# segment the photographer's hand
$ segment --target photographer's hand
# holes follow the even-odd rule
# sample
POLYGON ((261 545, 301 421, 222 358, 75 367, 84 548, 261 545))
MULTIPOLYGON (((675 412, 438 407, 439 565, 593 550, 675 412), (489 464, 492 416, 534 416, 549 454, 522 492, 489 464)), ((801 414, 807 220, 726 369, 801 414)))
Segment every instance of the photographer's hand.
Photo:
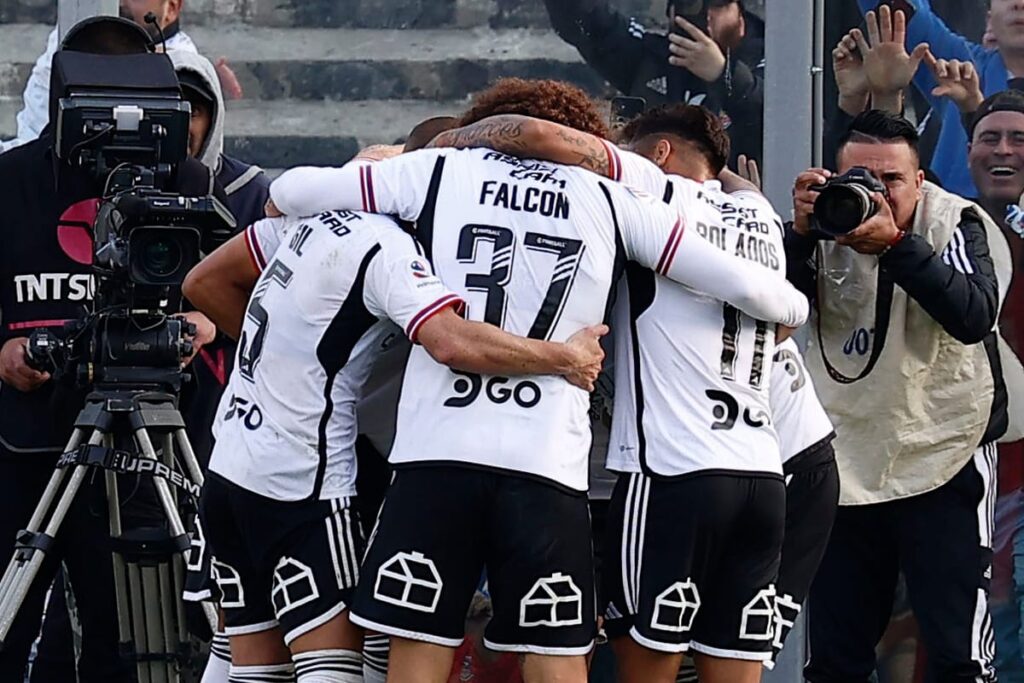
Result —
POLYGON ((811 231, 811 219, 814 209, 814 205, 819 193, 810 187, 823 184, 833 175, 829 170, 818 168, 812 168, 799 175, 795 182, 793 190, 794 214, 794 231, 806 237, 811 231))
POLYGON ((668 37, 670 42, 669 47, 670 52, 669 63, 674 66, 685 68, 698 77, 707 82, 717 81, 722 75, 726 66, 726 59, 721 49, 710 36, 678 14, 675 18, 675 23, 688 34, 689 38, 675 33, 670 33, 668 37))
POLYGON ((192 354, 183 360, 183 367, 188 365, 205 345, 214 341, 217 333, 217 329, 213 322, 205 315, 198 311, 190 311, 177 316, 195 325, 196 329, 195 335, 189 337, 193 347, 192 354))
POLYGON ((51 378, 49 373, 39 371, 27 365, 26 350, 28 339, 23 337, 12 339, 6 342, 0 350, 0 380, 5 384, 23 392, 30 392, 35 390, 51 378))
POLYGON ((877 213, 871 218, 849 234, 836 238, 837 243, 849 247, 862 254, 875 255, 881 255, 896 243, 904 234, 896 224, 891 208, 883 195, 877 192, 872 194, 872 199, 879 207, 877 213))

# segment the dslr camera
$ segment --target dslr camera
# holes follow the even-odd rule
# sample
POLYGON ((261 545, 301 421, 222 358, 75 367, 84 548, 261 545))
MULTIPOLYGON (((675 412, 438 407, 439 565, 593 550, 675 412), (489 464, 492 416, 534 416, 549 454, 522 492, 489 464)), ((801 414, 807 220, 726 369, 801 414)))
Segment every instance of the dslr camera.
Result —
POLYGON ((830 238, 843 236, 851 232, 875 215, 881 207, 870 197, 875 192, 888 196, 887 187, 869 170, 863 167, 853 167, 844 174, 830 178, 825 184, 813 186, 809 188, 820 193, 814 204, 813 222, 816 230, 830 238))
MULTIPOLYGON (((228 209, 214 195, 185 196, 173 191, 187 153, 190 106, 182 98, 173 65, 165 54, 101 55, 62 51, 53 58, 51 118, 56 128, 55 152, 60 162, 88 173, 104 188, 91 228, 62 226, 58 235, 60 243, 89 244, 88 254, 97 285, 91 312, 57 330, 38 329, 30 338, 28 348, 29 364, 86 389, 94 384, 152 386, 176 392, 182 384, 181 361, 193 350, 186 338, 195 332, 183 321, 171 316, 180 310, 180 287, 188 271, 199 261, 203 249, 211 249, 231 236, 236 222, 228 209)), ((64 249, 73 259, 81 261, 83 249, 64 249)))

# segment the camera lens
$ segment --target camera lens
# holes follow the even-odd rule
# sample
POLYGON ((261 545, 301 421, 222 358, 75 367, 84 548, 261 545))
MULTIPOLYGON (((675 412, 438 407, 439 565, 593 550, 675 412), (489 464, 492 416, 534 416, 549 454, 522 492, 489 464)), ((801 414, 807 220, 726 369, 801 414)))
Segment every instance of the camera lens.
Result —
POLYGON ((157 235, 151 235, 140 245, 140 264, 150 277, 159 278, 167 277, 176 273, 183 263, 181 247, 175 239, 162 238, 157 235))
POLYGON ((853 231, 873 214, 874 205, 867 190, 857 185, 835 185, 823 190, 815 203, 814 214, 821 230, 833 236, 841 236, 853 231))

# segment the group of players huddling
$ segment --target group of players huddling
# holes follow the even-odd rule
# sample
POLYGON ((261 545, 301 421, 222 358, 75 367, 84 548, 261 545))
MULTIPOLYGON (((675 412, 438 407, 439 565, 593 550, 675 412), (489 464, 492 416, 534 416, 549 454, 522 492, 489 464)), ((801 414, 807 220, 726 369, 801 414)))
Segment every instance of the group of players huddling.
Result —
POLYGON ((602 115, 584 93, 565 83, 508 79, 481 94, 458 123, 421 149, 377 158, 359 157, 342 168, 296 168, 274 181, 268 215, 200 264, 185 286, 189 299, 239 341, 237 364, 222 401, 200 515, 231 651, 231 681, 360 682, 364 632, 390 636, 389 681, 446 682, 471 598, 485 571, 494 609, 484 640, 492 650, 521 653, 525 681, 586 681, 587 657, 602 627, 614 645, 621 681, 674 682, 685 652, 693 656, 701 682, 755 682, 782 646, 823 553, 839 494, 828 423, 793 341, 779 341, 808 317, 808 301, 786 282, 782 222, 754 186, 725 169, 729 143, 716 117, 696 106, 650 110, 609 141, 602 115), (403 335, 413 344, 402 377, 389 462, 395 472, 373 531, 364 543, 355 511, 357 407, 378 355, 403 335), (609 321, 614 345, 614 413, 606 467, 620 475, 611 502, 601 588, 596 587, 588 502, 589 396, 605 358, 600 343, 609 321))

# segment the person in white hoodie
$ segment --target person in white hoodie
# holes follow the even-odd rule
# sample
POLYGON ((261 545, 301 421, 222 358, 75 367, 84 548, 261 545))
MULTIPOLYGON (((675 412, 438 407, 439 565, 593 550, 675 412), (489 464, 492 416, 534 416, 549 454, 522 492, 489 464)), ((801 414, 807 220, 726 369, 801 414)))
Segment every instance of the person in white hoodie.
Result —
MULTIPOLYGON (((46 49, 36 61, 23 93, 24 108, 17 114, 17 132, 15 138, 0 142, 1 153, 37 138, 49 120, 49 95, 51 62, 60 45, 57 26, 53 28, 48 37, 46 49)), ((130 20, 145 28, 159 48, 160 34, 153 27, 145 23, 145 15, 151 11, 156 17, 165 41, 164 48, 195 53, 198 49, 186 33, 180 30, 179 20, 184 0, 120 0, 120 16, 130 20)))

